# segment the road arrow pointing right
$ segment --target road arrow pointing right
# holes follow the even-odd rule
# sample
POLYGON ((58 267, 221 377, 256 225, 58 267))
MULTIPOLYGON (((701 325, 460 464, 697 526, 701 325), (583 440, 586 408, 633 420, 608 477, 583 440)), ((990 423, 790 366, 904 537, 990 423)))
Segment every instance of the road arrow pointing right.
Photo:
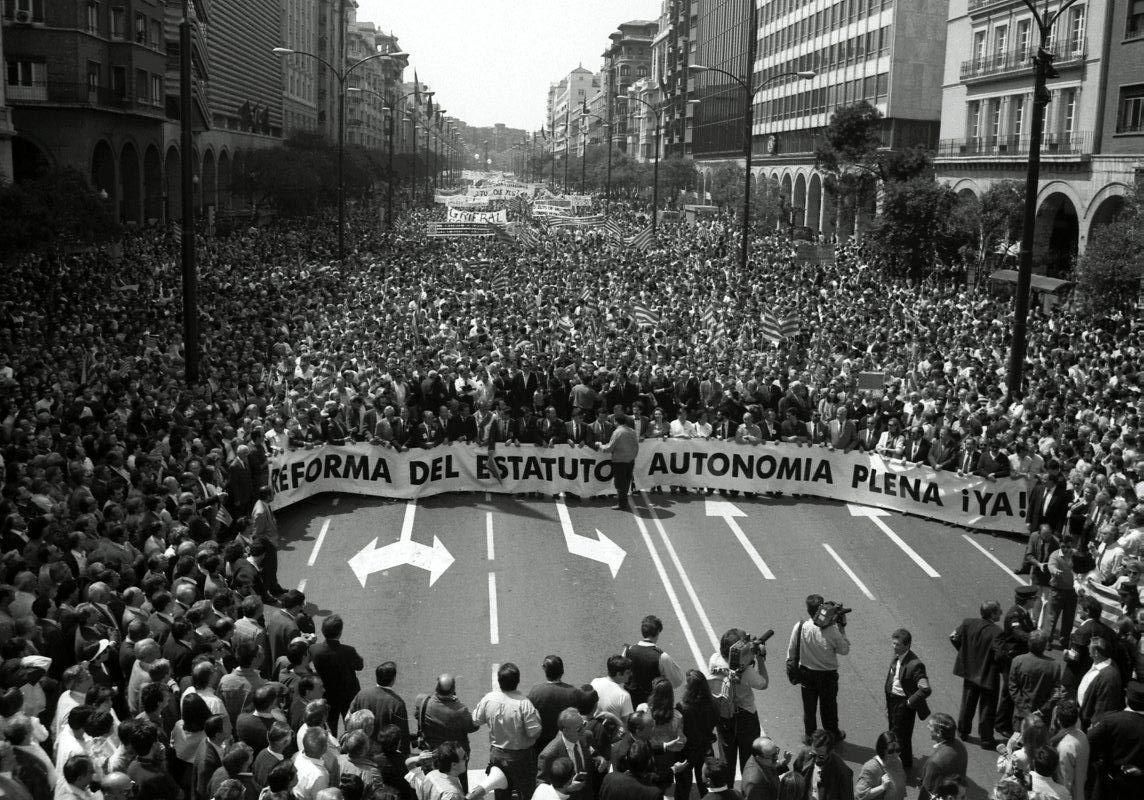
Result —
POLYGON ((626 551, 596 528, 596 539, 576 534, 563 497, 558 497, 555 501, 567 549, 569 553, 603 563, 607 565, 613 578, 615 578, 626 556, 626 551))
POLYGON ((722 517, 734 535, 765 579, 774 580, 775 576, 747 537, 735 518, 749 516, 732 503, 727 501, 706 499, 705 504, 706 517, 722 517))

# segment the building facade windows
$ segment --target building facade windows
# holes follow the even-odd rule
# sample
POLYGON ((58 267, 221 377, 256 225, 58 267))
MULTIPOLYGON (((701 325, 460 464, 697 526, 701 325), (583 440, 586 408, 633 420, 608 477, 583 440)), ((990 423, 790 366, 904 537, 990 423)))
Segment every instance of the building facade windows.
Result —
POLYGON ((1082 5, 1078 5, 1069 10, 1068 27, 1068 47, 1070 51, 1075 53, 1082 52, 1085 48, 1085 34, 1086 6, 1082 5))
POLYGON ((110 15, 110 32, 111 38, 122 39, 126 38, 126 33, 127 17, 125 9, 121 7, 111 8, 110 15))
POLYGON ((1116 133, 1144 133, 1144 83, 1120 88, 1116 133))
POLYGON ((1012 123, 1011 128, 1012 135, 1019 138, 1023 134, 1024 130, 1025 95, 1017 95, 1012 97, 1010 102, 1012 123))
POLYGON ((1060 103, 1061 115, 1059 131, 1063 140, 1067 141, 1071 138, 1075 131, 1075 124, 1078 90, 1074 88, 1062 90, 1060 103))
POLYGON ((1031 55, 1030 48, 1030 41, 1031 21, 1027 19, 1017 22, 1016 49, 1019 60, 1023 62, 1027 60, 1031 55))
POLYGON ((87 32, 98 35, 99 33, 99 4, 95 2, 89 2, 86 9, 86 28, 87 32))
POLYGON ((1127 11, 1127 15, 1125 35, 1128 38, 1144 36, 1144 0, 1130 0, 1127 11))

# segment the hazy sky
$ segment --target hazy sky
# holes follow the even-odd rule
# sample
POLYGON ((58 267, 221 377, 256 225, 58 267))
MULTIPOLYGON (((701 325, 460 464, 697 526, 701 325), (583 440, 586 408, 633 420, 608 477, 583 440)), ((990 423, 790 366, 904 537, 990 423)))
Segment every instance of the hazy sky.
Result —
POLYGON ((449 116, 454 116, 471 125, 485 126, 500 122, 512 127, 530 130, 543 126, 548 86, 581 64, 594 72, 600 70, 602 54, 618 24, 633 19, 657 20, 662 0, 359 0, 357 20, 374 22, 380 29, 397 34, 402 50, 411 54, 406 80, 412 80, 414 67, 421 81, 430 85, 449 116))

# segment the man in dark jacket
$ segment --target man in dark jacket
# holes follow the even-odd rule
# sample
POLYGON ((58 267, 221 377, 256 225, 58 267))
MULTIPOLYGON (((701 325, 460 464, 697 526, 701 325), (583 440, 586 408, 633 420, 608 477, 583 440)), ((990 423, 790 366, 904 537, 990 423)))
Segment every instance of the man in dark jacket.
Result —
POLYGON ((975 710, 979 715, 979 733, 982 749, 993 749, 996 743, 994 737, 994 716, 997 700, 997 670, 994 657, 993 643, 1000 631, 997 624, 1001 617, 1001 605, 996 601, 987 601, 981 605, 979 618, 965 618, 949 639, 957 650, 953 674, 964 681, 958 723, 959 736, 964 740, 970 737, 975 710))
POLYGON ((324 620, 321 627, 322 634, 325 640, 311 648, 311 662, 315 672, 321 679, 326 690, 325 698, 329 704, 329 722, 331 730, 337 730, 338 724, 361 687, 356 672, 364 668, 364 661, 353 647, 342 644, 340 640, 344 624, 340 615, 332 614, 324 620))
POLYGON ((1132 681, 1127 686, 1127 708, 1110 712, 1097 719, 1088 730, 1091 768, 1095 774, 1100 797, 1109 800, 1133 800, 1144 796, 1144 682, 1132 681))
POLYGON ((396 725, 401 732, 399 751, 407 756, 410 751, 410 730, 408 713, 405 702, 392 688, 397 676, 396 664, 390 660, 380 664, 375 670, 376 686, 361 689, 353 699, 349 709, 351 713, 360 709, 366 709, 372 712, 375 720, 375 739, 380 739, 380 732, 388 725, 396 725))
POLYGON ((833 735, 821 728, 811 734, 809 748, 800 752, 791 765, 791 769, 802 774, 805 778, 806 798, 814 796, 819 800, 854 800, 852 770, 834 750, 835 743, 833 735), (816 766, 818 770, 818 787, 813 787, 816 766))
POLYGON ((912 736, 915 718, 925 720, 930 713, 926 698, 932 694, 924 663, 911 650, 912 636, 908 630, 901 628, 891 634, 891 641, 894 657, 885 680, 885 694, 889 729, 897 735, 901 748, 901 760, 907 773, 913 768, 912 736))
POLYGON ((1000 695, 995 724, 995 731, 1004 738, 1012 734, 1014 722, 1014 701, 1010 689, 1010 670, 1014 658, 1028 652, 1030 635, 1036 627, 1030 611, 1037 599, 1038 589, 1032 586, 1018 586, 1015 591, 1014 604, 1006 613, 1002 622, 1002 628, 995 641, 995 654, 999 671, 1000 695))

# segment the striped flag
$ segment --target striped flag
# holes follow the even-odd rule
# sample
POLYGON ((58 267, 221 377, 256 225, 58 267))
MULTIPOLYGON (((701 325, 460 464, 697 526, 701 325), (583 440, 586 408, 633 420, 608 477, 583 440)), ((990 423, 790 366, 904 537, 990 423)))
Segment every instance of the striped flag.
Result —
POLYGON ((637 250, 642 251, 648 250, 653 241, 654 233, 652 228, 649 226, 626 242, 625 243, 630 247, 637 250))
POLYGON ((491 287, 497 294, 506 296, 510 294, 513 288, 512 279, 507 269, 502 269, 494 276, 491 282, 491 287))
POLYGON ((604 222, 603 226, 607 235, 612 238, 623 243, 624 240, 622 228, 620 226, 614 219, 609 218, 604 222))
POLYGON ((797 336, 800 331, 800 321, 797 316, 790 315, 780 320, 780 331, 784 337, 789 338, 797 336))
POLYGON ((761 315, 760 323, 760 332, 765 339, 775 344, 779 343, 783 337, 781 325, 776 317, 769 312, 764 311, 761 315))
POLYGON ((642 326, 658 326, 660 323, 660 315, 647 306, 640 302, 634 302, 631 308, 631 315, 636 324, 642 326))
POLYGON ((531 229, 524 225, 518 225, 515 229, 516 236, 522 245, 526 247, 533 248, 538 247, 540 243, 539 238, 531 229))
POLYGON ((580 295, 579 299, 581 303, 586 303, 591 300, 592 292, 590 286, 585 286, 580 295))
POLYGON ((562 315, 557 319, 557 323, 562 330, 566 333, 571 333, 574 327, 574 323, 568 315, 562 315))
POLYGON ((717 321, 717 315, 713 305, 707 308, 703 314, 702 319, 703 324, 709 331, 715 328, 717 321))
POLYGON ((502 242, 516 242, 518 238, 513 236, 506 230, 505 226, 491 223, 488 223, 489 228, 493 235, 495 240, 502 242))

